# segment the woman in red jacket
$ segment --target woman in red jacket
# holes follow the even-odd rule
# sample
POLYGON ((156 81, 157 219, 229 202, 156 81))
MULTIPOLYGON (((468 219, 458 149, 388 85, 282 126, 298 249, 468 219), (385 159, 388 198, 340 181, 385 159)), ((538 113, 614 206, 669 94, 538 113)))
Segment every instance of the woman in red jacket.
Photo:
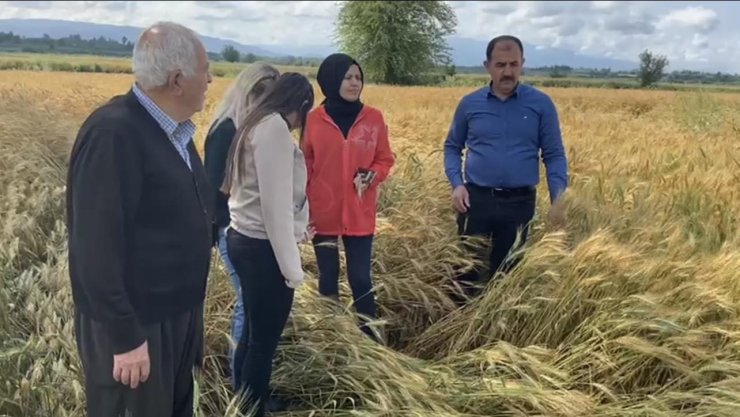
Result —
MULTIPOLYGON (((319 270, 319 292, 326 297, 338 298, 339 259, 338 243, 341 236, 346 256, 348 277, 357 313, 364 319, 376 318, 376 308, 371 269, 373 239, 375 232, 378 187, 387 177, 394 163, 394 157, 390 149, 387 126, 380 111, 361 102, 360 97, 364 81, 361 67, 355 60, 344 54, 333 54, 326 58, 319 67, 317 80, 326 100, 308 115, 302 147, 306 161, 308 177, 307 192, 311 222, 317 233, 313 241, 319 270)), ((368 335, 375 338, 371 330, 364 323, 361 328, 368 335)))

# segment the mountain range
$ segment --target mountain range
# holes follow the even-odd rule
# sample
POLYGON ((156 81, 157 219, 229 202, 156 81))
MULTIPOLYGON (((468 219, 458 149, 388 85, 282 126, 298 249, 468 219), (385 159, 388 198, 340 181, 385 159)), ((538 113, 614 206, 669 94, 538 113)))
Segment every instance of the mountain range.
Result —
MULTIPOLYGON (((134 42, 142 28, 85 22, 45 19, 0 19, 0 32, 10 32, 25 37, 41 37, 47 35, 52 38, 59 38, 77 34, 84 39, 101 37, 119 40, 124 37, 134 42)), ((549 48, 541 48, 525 43, 526 67, 538 67, 556 65, 566 65, 576 68, 609 68, 613 70, 630 70, 636 68, 638 64, 634 62, 590 55, 581 55, 565 49, 549 48)), ((219 53, 226 45, 231 45, 243 54, 249 53, 268 58, 291 56, 309 58, 326 56, 336 50, 332 45, 316 45, 304 46, 275 44, 271 45, 248 45, 231 40, 208 36, 201 36, 208 52, 219 53)), ((484 59, 487 40, 477 40, 453 36, 448 39, 453 63, 458 66, 481 66, 484 59)))

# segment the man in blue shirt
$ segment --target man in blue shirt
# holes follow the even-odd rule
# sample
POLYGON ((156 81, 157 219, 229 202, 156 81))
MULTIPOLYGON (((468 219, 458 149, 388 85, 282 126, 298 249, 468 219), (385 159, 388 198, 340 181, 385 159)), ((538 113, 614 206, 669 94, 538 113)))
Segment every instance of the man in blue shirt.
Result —
MULTIPOLYGON (((505 35, 492 39, 487 48, 485 66, 491 77, 489 85, 465 96, 458 105, 444 145, 444 160, 445 172, 453 190, 452 196, 453 204, 457 212, 460 235, 490 238, 493 247, 489 257, 490 272, 507 271, 515 264, 515 257, 508 257, 520 231, 520 245, 526 241, 529 223, 534 216, 536 199, 536 187, 539 182, 539 158, 545 163, 551 207, 548 221, 558 224, 562 223, 564 215, 560 197, 567 187, 568 177, 567 161, 563 145, 557 112, 553 101, 544 93, 530 86, 520 84, 519 79, 524 62, 522 42, 516 37, 505 35), (461 158, 463 149, 467 149, 464 169, 461 158)), ((473 295, 472 286, 480 280, 479 271, 475 270, 460 277, 461 284, 468 287, 468 293, 473 295)))

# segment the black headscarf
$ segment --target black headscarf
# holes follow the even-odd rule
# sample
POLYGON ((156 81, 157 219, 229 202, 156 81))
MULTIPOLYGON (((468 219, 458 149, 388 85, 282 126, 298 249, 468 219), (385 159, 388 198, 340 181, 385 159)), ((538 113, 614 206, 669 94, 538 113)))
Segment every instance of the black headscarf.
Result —
POLYGON ((354 123, 361 110, 363 105, 359 98, 354 102, 350 102, 344 99, 340 95, 340 88, 346 74, 349 69, 352 65, 357 65, 359 69, 364 85, 364 75, 361 67, 357 61, 345 54, 340 53, 336 53, 327 57, 321 64, 317 73, 317 80, 322 92, 326 98, 323 103, 326 111, 343 133, 346 138, 351 127, 354 123))

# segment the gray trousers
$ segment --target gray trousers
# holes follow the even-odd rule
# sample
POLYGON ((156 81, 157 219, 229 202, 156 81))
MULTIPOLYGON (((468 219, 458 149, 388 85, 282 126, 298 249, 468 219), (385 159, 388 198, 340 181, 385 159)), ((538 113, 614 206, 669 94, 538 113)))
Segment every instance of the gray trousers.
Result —
POLYGON ((136 388, 132 389, 113 379, 113 356, 101 323, 92 320, 78 311, 75 315, 75 332, 78 349, 84 372, 87 403, 87 417, 192 417, 194 413, 193 406, 194 391, 193 376, 193 368, 201 362, 203 338, 203 305, 164 322, 147 325, 145 329, 148 345, 151 371, 148 380, 136 388))

